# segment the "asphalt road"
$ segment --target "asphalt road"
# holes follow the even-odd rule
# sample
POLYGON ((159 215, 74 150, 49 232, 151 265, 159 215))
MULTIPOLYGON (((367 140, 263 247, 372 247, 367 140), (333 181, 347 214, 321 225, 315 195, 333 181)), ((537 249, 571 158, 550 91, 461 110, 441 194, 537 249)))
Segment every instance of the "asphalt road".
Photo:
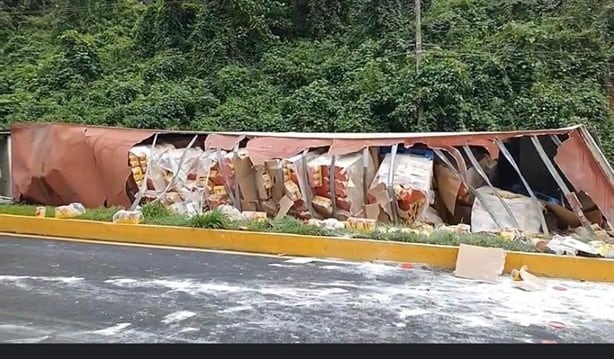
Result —
POLYGON ((545 291, 525 292, 511 286, 510 280, 503 277, 498 283, 485 283, 457 278, 449 273, 427 270, 415 264, 410 270, 388 265, 294 259, 209 252, 122 246, 0 236, 0 342, 200 342, 215 343, 360 342, 413 343, 436 342, 488 343, 529 342, 614 342, 614 285, 563 281, 548 281, 545 291))

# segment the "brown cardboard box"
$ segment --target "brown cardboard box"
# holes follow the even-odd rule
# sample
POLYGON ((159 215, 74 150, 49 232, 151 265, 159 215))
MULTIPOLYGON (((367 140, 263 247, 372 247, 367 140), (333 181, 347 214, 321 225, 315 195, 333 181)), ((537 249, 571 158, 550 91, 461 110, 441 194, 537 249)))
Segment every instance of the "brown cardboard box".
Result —
POLYGON ((461 180, 456 175, 453 171, 449 169, 445 166, 440 164, 435 164, 434 169, 435 180, 438 191, 438 195, 441 199, 449 213, 455 215, 457 211, 456 210, 457 202, 462 184, 461 180))
POLYGON ((499 275, 501 275, 504 269, 506 253, 503 249, 497 248, 489 248, 460 244, 457 258, 456 267, 454 272, 455 276, 464 278, 489 281, 496 281, 499 275))

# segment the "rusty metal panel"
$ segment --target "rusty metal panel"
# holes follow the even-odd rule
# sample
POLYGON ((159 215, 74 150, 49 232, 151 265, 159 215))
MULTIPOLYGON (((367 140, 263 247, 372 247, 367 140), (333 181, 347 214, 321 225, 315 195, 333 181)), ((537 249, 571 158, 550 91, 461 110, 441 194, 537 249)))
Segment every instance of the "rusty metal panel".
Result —
POLYGON ((614 223, 614 185, 607 169, 603 167, 595 152, 591 150, 586 140, 580 131, 573 131, 567 140, 563 141, 559 148, 554 160, 570 182, 572 183, 576 191, 583 191, 588 194, 606 218, 611 227, 614 223))
POLYGON ((11 131, 12 183, 14 196, 19 199, 50 205, 62 205, 72 202, 80 202, 90 208, 117 205, 127 207, 131 204, 126 192, 126 182, 131 174, 128 164, 128 152, 132 146, 152 136, 153 131, 92 127, 77 125, 51 124, 25 124, 14 126, 11 131))

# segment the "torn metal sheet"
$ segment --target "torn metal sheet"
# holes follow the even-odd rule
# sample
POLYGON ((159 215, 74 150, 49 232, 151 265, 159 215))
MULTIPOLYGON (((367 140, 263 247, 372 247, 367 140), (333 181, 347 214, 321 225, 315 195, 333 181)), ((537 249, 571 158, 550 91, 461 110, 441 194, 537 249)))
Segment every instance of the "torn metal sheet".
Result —
POLYGON ((584 227, 591 233, 593 232, 592 228, 590 224, 583 213, 581 204, 574 192, 571 192, 550 160, 541 145, 537 136, 530 136, 531 140, 540 157, 550 173, 557 183, 557 184, 563 192, 573 210, 574 213, 578 218, 584 227))
POLYGON ((229 135, 211 134, 206 137, 205 142, 205 149, 220 149, 230 151, 236 148, 239 144, 245 137, 244 135, 229 135))
POLYGON ((397 225, 399 222, 398 207, 395 198, 396 198, 393 187, 395 171, 396 167, 396 160, 398 149, 398 144, 393 144, 391 151, 391 155, 390 166, 388 171, 387 186, 388 193, 390 201, 391 215, 394 224, 397 225))
POLYGON ((155 131, 97 127, 60 124, 28 124, 14 125, 11 130, 11 154, 13 195, 18 200, 57 206, 73 202, 78 202, 89 208, 104 206, 119 206, 128 207, 131 203, 126 190, 126 181, 132 175, 127 159, 129 150, 135 145, 151 137, 155 131))
POLYGON ((494 187, 488 177, 484 172, 480 164, 475 157, 471 151, 468 145, 464 145, 463 149, 465 153, 470 160, 475 170, 491 189, 493 194, 497 197, 499 201, 504 208, 512 224, 512 228, 516 229, 520 229, 520 226, 516 218, 507 203, 501 197, 498 192, 494 187))
POLYGON ((483 198, 481 193, 474 188, 465 180, 451 163, 448 159, 441 151, 442 150, 435 149, 434 152, 448 167, 455 174, 476 199, 480 199, 484 209, 490 216, 493 221, 502 231, 505 227, 502 223, 494 210, 488 205, 486 200, 483 198))
POLYGON ((294 156, 304 151, 305 149, 321 147, 326 147, 331 144, 331 140, 323 139, 307 139, 299 140, 292 138, 270 137, 256 137, 250 139, 247 143, 246 147, 253 164, 256 165, 263 165, 267 160, 289 158, 294 156))
POLYGON ((596 145, 591 142, 592 138, 588 131, 570 133, 569 138, 560 145, 554 160, 566 177, 573 185, 577 191, 583 191, 588 194, 593 201, 598 207, 606 218, 610 226, 614 225, 614 175, 611 168, 596 145))
POLYGON ((186 158, 186 155, 192 147, 196 141, 199 135, 195 135, 187 147, 183 149, 182 154, 178 163, 176 172, 175 170, 171 179, 166 187, 162 192, 153 202, 153 204, 163 199, 172 186, 174 185, 177 178, 182 171, 181 171, 184 162, 186 158))
POLYGON ((150 154, 147 159, 147 166, 142 183, 139 187, 139 191, 134 200, 129 208, 129 211, 135 211, 137 207, 140 203, 147 188, 147 183, 150 174, 151 164, 153 157, 153 152, 155 148, 158 138, 158 132, 154 136, 153 141, 151 147, 150 154))
POLYGON ((332 154, 330 162, 329 179, 329 184, 330 188, 329 188, 331 200, 333 218, 337 216, 337 199, 336 190, 335 185, 336 187, 335 172, 336 162, 337 156, 332 154))
MULTIPOLYGON (((13 170, 12 179, 13 193, 18 200, 54 205, 79 202, 88 207, 119 205, 127 208, 131 203, 129 198, 135 191, 127 158, 129 149, 146 141, 150 142, 154 133, 160 133, 161 138, 177 147, 185 147, 194 135, 204 138, 204 147, 229 151, 235 149, 240 142, 247 138, 246 153, 251 165, 269 170, 268 160, 289 158, 309 149, 327 150, 330 155, 340 155, 362 151, 367 147, 390 146, 395 144, 410 145, 423 142, 432 149, 443 149, 452 155, 457 165, 452 168, 463 181, 467 181, 467 168, 461 154, 454 146, 468 145, 485 147, 491 154, 500 150, 494 141, 533 135, 556 136, 570 138, 562 143, 555 161, 573 184, 588 193, 611 224, 614 219, 613 191, 614 175, 599 149, 583 126, 574 126, 560 129, 496 132, 412 133, 287 133, 221 132, 211 133, 194 131, 138 130, 104 127, 46 123, 17 125, 12 128, 11 162, 13 170), (569 146, 583 148, 581 161, 586 166, 582 169, 568 169, 566 164, 577 166, 566 159, 569 146), (584 178, 576 178, 569 172, 586 177, 593 175, 597 177, 592 184, 584 178)), ((259 197, 258 193, 251 196, 236 197, 242 207, 247 197, 250 209, 259 197)), ((283 196, 277 186, 273 186, 271 196, 278 201, 283 196)), ((270 176, 278 178, 280 169, 270 167, 270 176)), ((374 209, 366 205, 365 212, 374 209)), ((203 144, 199 138, 198 148, 203 144)))
MULTIPOLYGON (((376 146, 391 146, 395 144, 404 144, 407 148, 417 143, 422 143, 432 148, 441 148, 447 146, 460 146, 464 144, 475 144, 486 148, 493 157, 497 157, 498 149, 492 141, 496 139, 505 139, 533 135, 543 135, 566 134, 581 127, 580 125, 557 129, 510 131, 454 132, 398 133, 343 133, 289 132, 282 133, 262 132, 221 132, 217 134, 232 135, 244 135, 250 138, 261 138, 266 140, 253 145, 263 146, 272 139, 290 140, 296 147, 303 143, 303 148, 316 147, 308 145, 308 141, 320 141, 325 144, 319 146, 330 146, 329 155, 338 155, 357 152, 365 147, 376 146)), ((294 154, 301 152, 297 150, 294 154)), ((267 151, 262 149, 263 153, 267 151)))

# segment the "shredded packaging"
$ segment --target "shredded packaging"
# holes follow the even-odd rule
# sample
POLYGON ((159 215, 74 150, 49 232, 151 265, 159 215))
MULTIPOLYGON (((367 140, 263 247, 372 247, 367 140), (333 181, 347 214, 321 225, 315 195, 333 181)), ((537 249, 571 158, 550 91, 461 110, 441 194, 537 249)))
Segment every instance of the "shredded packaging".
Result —
POLYGON ((373 177, 375 170, 373 162, 369 154, 365 162, 362 152, 338 156, 322 155, 308 162, 308 170, 310 191, 312 195, 312 205, 318 215, 325 218, 334 217, 344 219, 362 215, 365 200, 364 195, 364 177, 368 181, 373 177), (332 179, 335 184, 330 184, 332 179))
POLYGON ((374 219, 385 219, 389 221, 398 213, 399 221, 410 224, 427 216, 428 207, 434 196, 431 192, 431 185, 433 173, 433 159, 426 156, 407 153, 397 154, 394 166, 392 162, 393 154, 387 154, 382 162, 372 183, 369 190, 369 202, 373 210, 370 216, 374 219), (393 171, 392 183, 388 183, 391 166, 393 171))

